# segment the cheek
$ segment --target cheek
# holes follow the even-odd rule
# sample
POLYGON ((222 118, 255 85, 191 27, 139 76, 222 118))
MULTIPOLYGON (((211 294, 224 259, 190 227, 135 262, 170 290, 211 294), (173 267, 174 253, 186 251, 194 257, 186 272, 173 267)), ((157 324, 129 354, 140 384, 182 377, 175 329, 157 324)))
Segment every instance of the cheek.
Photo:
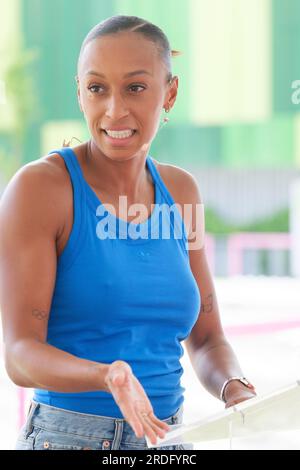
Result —
MULTIPOLYGON (((131 115, 144 122, 149 129, 155 128, 160 118, 163 111, 163 101, 161 97, 154 93, 155 94, 150 94, 146 97, 142 96, 138 99, 134 100, 128 102, 128 110, 131 115)), ((105 112, 105 100, 101 100, 97 97, 83 91, 81 94, 81 103, 86 120, 91 123, 95 120, 98 120, 105 112)))

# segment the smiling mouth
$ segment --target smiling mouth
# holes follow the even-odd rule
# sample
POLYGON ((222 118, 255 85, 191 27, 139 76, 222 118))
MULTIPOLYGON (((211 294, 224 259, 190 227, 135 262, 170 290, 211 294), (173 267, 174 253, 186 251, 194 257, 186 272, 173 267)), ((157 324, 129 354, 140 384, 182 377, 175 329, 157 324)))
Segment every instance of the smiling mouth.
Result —
POLYGON ((120 137, 109 135, 107 131, 104 129, 102 129, 102 132, 106 133, 104 134, 106 135, 112 139, 116 139, 120 140, 125 139, 123 140, 127 139, 131 139, 129 138, 131 137, 136 133, 136 129, 132 129, 132 134, 128 136, 124 137, 120 137))
MULTIPOLYGON (((136 129, 128 129, 126 130, 132 130, 130 131, 136 132, 136 129)), ((103 131, 107 133, 106 130, 107 129, 102 129, 103 131)), ((118 132, 122 132, 120 131, 115 131, 118 132)), ((108 130, 110 130, 109 128, 108 130)))

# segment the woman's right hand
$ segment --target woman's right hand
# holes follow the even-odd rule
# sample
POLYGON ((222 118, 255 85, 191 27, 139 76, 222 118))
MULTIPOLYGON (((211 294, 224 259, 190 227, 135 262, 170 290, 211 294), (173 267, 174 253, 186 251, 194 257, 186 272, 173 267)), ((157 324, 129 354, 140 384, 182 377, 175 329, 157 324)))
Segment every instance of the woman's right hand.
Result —
POLYGON ((162 421, 155 416, 153 412, 153 408, 141 384, 132 372, 130 365, 124 361, 118 360, 109 365, 105 380, 108 391, 112 394, 124 417, 135 432, 137 438, 141 438, 146 434, 153 445, 157 443, 157 437, 164 438, 166 433, 169 429, 168 424, 162 421))

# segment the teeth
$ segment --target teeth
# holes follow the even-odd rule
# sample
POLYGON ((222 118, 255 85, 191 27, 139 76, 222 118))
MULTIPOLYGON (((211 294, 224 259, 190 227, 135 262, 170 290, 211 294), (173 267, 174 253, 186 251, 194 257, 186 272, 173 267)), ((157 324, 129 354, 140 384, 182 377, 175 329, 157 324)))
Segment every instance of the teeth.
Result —
POLYGON ((135 131, 128 129, 130 130, 116 131, 110 130, 106 130, 107 134, 112 137, 115 138, 126 138, 131 136, 134 132, 135 131))

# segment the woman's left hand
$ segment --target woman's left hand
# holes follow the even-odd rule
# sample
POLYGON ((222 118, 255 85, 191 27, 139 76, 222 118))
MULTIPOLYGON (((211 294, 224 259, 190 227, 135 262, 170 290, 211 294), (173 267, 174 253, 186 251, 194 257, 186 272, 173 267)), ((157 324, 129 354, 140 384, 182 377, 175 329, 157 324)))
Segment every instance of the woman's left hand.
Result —
POLYGON ((237 381, 232 381, 226 386, 224 399, 225 397, 226 403, 225 408, 228 408, 232 406, 237 404, 255 397, 257 395, 256 394, 255 390, 247 388, 246 386, 241 383, 237 381))

